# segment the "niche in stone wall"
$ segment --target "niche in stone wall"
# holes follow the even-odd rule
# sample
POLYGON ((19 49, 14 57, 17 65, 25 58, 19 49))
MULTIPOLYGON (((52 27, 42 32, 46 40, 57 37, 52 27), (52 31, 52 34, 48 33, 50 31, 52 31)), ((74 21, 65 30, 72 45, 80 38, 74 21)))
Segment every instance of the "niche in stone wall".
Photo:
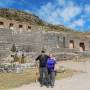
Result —
POLYGON ((21 32, 23 29, 23 25, 19 25, 19 31, 21 32))
POLYGON ((74 40, 70 40, 69 44, 69 48, 72 49, 74 48, 74 40))
POLYGON ((63 37, 63 48, 65 48, 65 37, 63 37))
POLYGON ((0 28, 4 28, 4 22, 0 21, 0 28))
POLYGON ((13 30, 14 28, 14 24, 12 23, 9 24, 9 29, 13 30))
POLYGON ((80 48, 81 53, 82 52, 85 51, 85 46, 84 42, 80 42, 79 46, 80 48))
POLYGON ((59 48, 59 36, 57 36, 57 43, 56 47, 59 48))
POLYGON ((29 25, 27 30, 30 31, 31 31, 31 25, 30 27, 29 25))

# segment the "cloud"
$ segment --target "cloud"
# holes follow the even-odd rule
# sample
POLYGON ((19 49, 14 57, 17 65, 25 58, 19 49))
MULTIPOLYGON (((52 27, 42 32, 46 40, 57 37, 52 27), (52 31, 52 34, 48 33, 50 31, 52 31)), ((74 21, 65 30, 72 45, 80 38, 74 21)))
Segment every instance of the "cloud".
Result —
POLYGON ((73 22, 76 26, 78 26, 83 27, 85 22, 83 19, 79 19, 73 22))
MULTIPOLYGON (((77 0, 52 0, 52 3, 51 0, 47 0, 47 4, 46 2, 42 4, 39 5, 41 5, 40 7, 37 2, 37 7, 36 9, 35 7, 35 5, 31 7, 26 6, 29 5, 29 3, 28 5, 29 0, 25 1, 27 0, 0 0, 0 7, 9 7, 24 8, 22 9, 26 11, 26 12, 30 12, 29 9, 30 11, 30 8, 34 14, 35 14, 39 16, 39 17, 47 22, 54 24, 62 24, 66 26, 69 26, 75 29, 75 28, 79 27, 83 27, 87 21, 90 21, 90 5, 89 3, 85 3, 84 5, 84 1, 80 2, 82 0, 78 0, 78 3, 77 0), (16 3, 17 5, 17 6, 15 5, 16 3), (35 8, 35 9, 33 9, 31 8, 35 8)), ((89 25, 90 27, 90 24, 88 24, 85 26, 89 25)))
POLYGON ((76 16, 80 14, 82 10, 81 7, 80 7, 76 5, 73 5, 75 4, 71 1, 68 2, 68 4, 66 4, 65 0, 56 0, 57 2, 56 3, 58 4, 54 4, 50 2, 49 2, 46 4, 40 7, 40 8, 37 12, 40 17, 46 21, 53 24, 60 24, 65 22, 68 21, 68 22, 72 20, 71 19, 75 18, 76 16), (62 4, 63 6, 63 8, 59 6, 62 4))
POLYGON ((61 14, 60 14, 62 18, 66 21, 69 21, 73 18, 81 13, 81 8, 78 6, 74 6, 73 4, 71 5, 70 5, 64 8, 64 11, 63 9, 61 14))
POLYGON ((85 6, 83 8, 83 14, 82 12, 81 18, 85 19, 86 21, 90 21, 90 5, 89 4, 85 4, 85 6))
POLYGON ((85 6, 85 13, 90 14, 90 5, 88 4, 86 5, 85 6))
POLYGON ((84 27, 85 28, 86 21, 82 18, 81 18, 79 19, 78 19, 68 23, 68 27, 72 28, 72 29, 81 31, 85 31, 84 27))
POLYGON ((38 13, 39 15, 43 20, 43 17, 46 21, 48 18, 54 10, 55 9, 51 2, 49 2, 45 5, 41 6, 41 8, 37 11, 37 15, 38 13))
POLYGON ((59 15, 59 14, 61 10, 59 9, 55 9, 57 10, 53 11, 53 13, 49 13, 51 14, 47 17, 48 22, 54 24, 60 24, 61 19, 59 15))
POLYGON ((37 13, 39 17, 47 22, 54 24, 58 24, 63 25, 69 27, 71 27, 73 29, 82 31, 88 28, 89 25, 90 27, 90 24, 88 24, 88 21, 90 21, 90 5, 86 3, 82 5, 83 4, 79 4, 77 3, 73 0, 54 0, 57 2, 52 3, 54 2, 49 2, 43 5, 39 8, 37 13))

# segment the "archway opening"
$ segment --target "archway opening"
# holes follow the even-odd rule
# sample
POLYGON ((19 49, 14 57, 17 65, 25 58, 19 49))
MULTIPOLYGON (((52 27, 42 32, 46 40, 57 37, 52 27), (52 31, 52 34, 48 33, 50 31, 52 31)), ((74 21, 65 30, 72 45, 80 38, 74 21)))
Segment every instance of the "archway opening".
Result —
POLYGON ((85 51, 85 46, 84 42, 82 42, 78 45, 80 46, 80 51, 82 51, 80 52, 85 51))
POLYGON ((70 40, 69 44, 69 48, 72 49, 74 48, 74 40, 70 40))
POLYGON ((19 28, 23 28, 23 25, 19 25, 19 28))
POLYGON ((13 23, 10 23, 9 25, 9 29, 13 29, 12 30, 14 29, 13 25, 14 27, 13 23))
POLYGON ((23 29, 23 25, 19 25, 19 27, 20 33, 23 29))
POLYGON ((29 25, 27 30, 30 31, 31 31, 31 25, 30 27, 29 25))
POLYGON ((4 22, 0 22, 0 28, 4 28, 4 22))

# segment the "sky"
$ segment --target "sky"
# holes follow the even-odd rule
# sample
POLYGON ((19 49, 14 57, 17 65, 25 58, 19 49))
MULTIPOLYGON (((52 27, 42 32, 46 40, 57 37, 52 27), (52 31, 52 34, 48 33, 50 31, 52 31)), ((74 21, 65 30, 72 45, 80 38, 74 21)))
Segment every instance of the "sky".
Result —
POLYGON ((0 0, 0 8, 13 8, 26 11, 27 12, 31 12, 31 13, 36 15, 37 16, 38 16, 43 20, 49 23, 57 25, 63 25, 71 28, 75 30, 82 31, 90 31, 90 0, 0 0))

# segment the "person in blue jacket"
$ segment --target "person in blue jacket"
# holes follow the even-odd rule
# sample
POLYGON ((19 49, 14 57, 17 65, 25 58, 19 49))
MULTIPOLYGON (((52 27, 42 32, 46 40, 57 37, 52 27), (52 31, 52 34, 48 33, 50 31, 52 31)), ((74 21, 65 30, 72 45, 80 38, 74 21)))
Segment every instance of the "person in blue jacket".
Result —
POLYGON ((55 81, 55 75, 56 71, 55 70, 56 60, 53 54, 48 55, 51 57, 49 59, 48 57, 47 64, 48 76, 48 82, 52 88, 53 88, 55 81))

